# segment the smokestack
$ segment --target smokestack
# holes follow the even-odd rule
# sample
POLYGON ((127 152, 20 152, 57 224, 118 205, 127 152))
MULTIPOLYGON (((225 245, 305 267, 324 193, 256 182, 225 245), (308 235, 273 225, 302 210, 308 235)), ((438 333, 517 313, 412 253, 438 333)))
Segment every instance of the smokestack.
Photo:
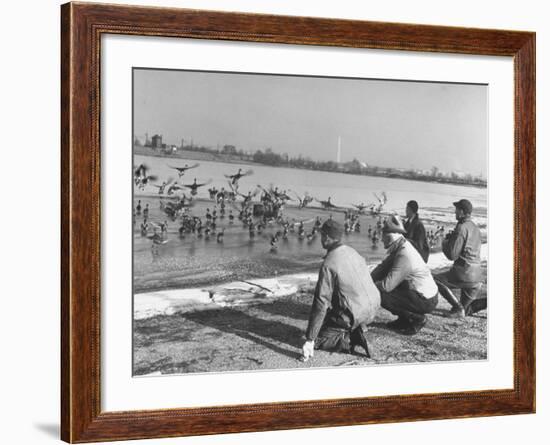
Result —
POLYGON ((341 162, 341 138, 342 137, 338 136, 338 142, 337 155, 336 162, 339 163, 341 162))

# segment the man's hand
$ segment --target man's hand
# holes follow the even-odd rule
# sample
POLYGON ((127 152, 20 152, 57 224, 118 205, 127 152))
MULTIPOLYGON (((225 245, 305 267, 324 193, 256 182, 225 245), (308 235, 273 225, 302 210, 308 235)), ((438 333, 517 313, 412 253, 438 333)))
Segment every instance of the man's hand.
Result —
POLYGON ((314 342, 312 341, 306 341, 303 346, 302 348, 303 354, 303 360, 306 361, 314 355, 314 342))

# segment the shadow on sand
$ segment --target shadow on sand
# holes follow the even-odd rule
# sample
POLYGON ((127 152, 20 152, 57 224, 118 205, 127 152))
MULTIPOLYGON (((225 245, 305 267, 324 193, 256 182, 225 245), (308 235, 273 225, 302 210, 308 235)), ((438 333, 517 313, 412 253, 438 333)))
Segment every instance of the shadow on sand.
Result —
POLYGON ((258 305, 257 307, 266 312, 276 316, 280 316, 292 318, 299 320, 304 321, 304 331, 306 328, 311 306, 306 304, 292 301, 282 301, 280 300, 272 302, 258 305))
POLYGON ((293 358, 295 358, 299 355, 302 344, 303 331, 293 326, 276 321, 272 321, 252 316, 238 310, 226 308, 223 311, 218 309, 201 311, 179 315, 181 317, 199 324, 213 328, 223 332, 236 335, 246 340, 254 342, 277 353, 293 358), (290 346, 290 349, 284 346, 290 346))

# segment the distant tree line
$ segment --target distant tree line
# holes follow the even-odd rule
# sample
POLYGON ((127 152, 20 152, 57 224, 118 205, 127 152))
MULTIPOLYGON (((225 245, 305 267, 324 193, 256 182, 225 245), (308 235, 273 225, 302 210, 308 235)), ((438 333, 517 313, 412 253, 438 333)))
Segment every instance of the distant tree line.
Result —
POLYGON ((223 155, 232 159, 278 167, 285 167, 363 175, 376 176, 417 180, 424 181, 478 186, 483 187, 487 186, 486 180, 469 174, 461 175, 453 172, 445 176, 435 165, 429 172, 423 172, 412 169, 406 170, 390 168, 384 168, 372 165, 367 165, 356 159, 345 163, 339 163, 332 161, 315 161, 308 157, 299 156, 290 158, 287 153, 280 154, 275 152, 270 148, 256 150, 253 154, 248 154, 232 145, 225 145, 220 149, 201 145, 189 144, 178 147, 178 151, 186 151, 207 153, 215 155, 223 155))
POLYGON ((296 168, 353 174, 399 178, 434 182, 472 185, 486 187, 487 183, 482 178, 467 174, 462 176, 453 172, 448 175, 444 175, 437 167, 433 167, 429 173, 416 171, 412 169, 408 170, 401 170, 389 168, 383 168, 371 165, 366 165, 354 158, 353 161, 345 163, 337 163, 333 161, 314 161, 310 158, 300 156, 292 158, 285 154, 277 154, 268 147, 265 151, 257 150, 252 156, 252 161, 266 165, 296 168))

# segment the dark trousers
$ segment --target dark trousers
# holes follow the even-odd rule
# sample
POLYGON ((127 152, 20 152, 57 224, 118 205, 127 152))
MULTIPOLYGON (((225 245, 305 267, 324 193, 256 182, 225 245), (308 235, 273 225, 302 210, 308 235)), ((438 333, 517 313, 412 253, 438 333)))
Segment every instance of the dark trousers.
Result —
POLYGON ((453 289, 460 289, 461 293, 460 299, 460 303, 464 306, 469 305, 473 300, 477 299, 482 289, 482 282, 477 282, 471 283, 458 281, 454 276, 451 269, 451 271, 445 272, 433 276, 437 284, 442 284, 448 288, 453 289))
POLYGON ((338 326, 326 319, 320 330, 315 343, 315 349, 318 349, 333 352, 343 352, 347 353, 351 352, 351 344, 358 344, 358 340, 356 337, 358 334, 357 330, 366 330, 366 325, 361 325, 354 330, 338 326))
POLYGON ((432 312, 438 304, 438 296, 427 299, 415 291, 404 288, 397 288, 390 292, 381 292, 381 306, 393 314, 410 322, 414 323, 424 320, 424 315, 432 312))
POLYGON ((350 352, 350 331, 339 327, 327 327, 323 326, 319 332, 318 336, 315 342, 315 349, 317 349, 334 352, 350 352))

